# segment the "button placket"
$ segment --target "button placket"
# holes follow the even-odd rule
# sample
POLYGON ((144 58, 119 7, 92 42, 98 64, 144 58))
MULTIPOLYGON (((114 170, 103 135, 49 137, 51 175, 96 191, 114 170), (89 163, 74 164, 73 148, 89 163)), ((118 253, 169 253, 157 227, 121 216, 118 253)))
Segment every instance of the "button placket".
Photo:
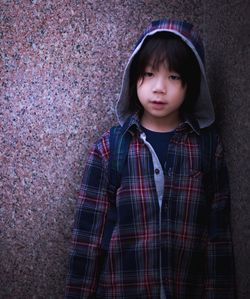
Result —
POLYGON ((155 170, 155 174, 157 175, 160 174, 160 171, 157 167, 155 170))

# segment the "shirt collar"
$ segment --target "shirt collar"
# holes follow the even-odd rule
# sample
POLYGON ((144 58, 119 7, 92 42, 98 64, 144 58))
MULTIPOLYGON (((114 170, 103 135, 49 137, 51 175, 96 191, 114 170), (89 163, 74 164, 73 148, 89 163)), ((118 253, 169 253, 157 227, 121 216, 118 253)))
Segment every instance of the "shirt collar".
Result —
POLYGON ((133 114, 129 117, 127 119, 123 125, 122 128, 122 134, 126 133, 128 131, 134 135, 136 132, 136 130, 140 132, 141 134, 142 130, 138 113, 134 113, 136 114, 133 114))
MULTIPOLYGON (((126 133, 128 131, 132 134, 134 135, 138 130, 139 134, 143 132, 140 122, 139 113, 134 113, 136 114, 132 114, 130 117, 129 116, 125 122, 122 127, 122 134, 126 133)), ((184 121, 180 123, 178 127, 176 128, 176 132, 190 132, 194 131, 198 136, 200 133, 200 129, 198 121, 192 117, 187 115, 184 116, 184 121)))
POLYGON ((183 131, 190 132, 195 132, 198 136, 200 133, 200 129, 198 121, 190 115, 184 115, 183 118, 184 119, 182 123, 177 127, 176 131, 180 131, 179 132, 183 131))

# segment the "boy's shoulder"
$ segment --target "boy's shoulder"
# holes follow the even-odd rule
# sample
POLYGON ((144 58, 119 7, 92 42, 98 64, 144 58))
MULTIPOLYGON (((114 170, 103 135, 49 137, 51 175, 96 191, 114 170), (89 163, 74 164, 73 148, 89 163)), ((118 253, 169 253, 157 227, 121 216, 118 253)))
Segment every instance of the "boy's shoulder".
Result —
POLYGON ((220 137, 220 132, 216 124, 214 122, 213 124, 205 128, 200 129, 200 133, 199 135, 201 140, 207 144, 207 145, 212 144, 213 147, 216 147, 217 145, 222 143, 221 136, 220 137))
POLYGON ((206 135, 210 135, 214 137, 216 137, 219 133, 218 134, 218 129, 215 123, 211 124, 210 126, 203 128, 201 128, 199 133, 201 133, 198 135, 202 136, 206 135))
POLYGON ((115 135, 116 136, 121 136, 122 127, 119 125, 115 125, 110 128, 105 130, 101 135, 94 143, 93 147, 98 150, 101 154, 108 155, 109 155, 110 151, 110 147, 111 139, 113 139, 115 135))
POLYGON ((110 137, 111 132, 112 132, 115 128, 116 132, 121 131, 122 127, 119 125, 115 125, 105 130, 96 141, 95 144, 98 145, 103 143, 104 142, 108 142, 110 137))

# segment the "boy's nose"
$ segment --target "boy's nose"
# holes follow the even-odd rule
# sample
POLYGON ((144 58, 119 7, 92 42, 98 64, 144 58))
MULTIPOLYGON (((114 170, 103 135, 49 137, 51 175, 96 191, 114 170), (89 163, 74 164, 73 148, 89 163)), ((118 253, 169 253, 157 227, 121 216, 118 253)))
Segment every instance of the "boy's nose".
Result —
POLYGON ((153 87, 153 92, 156 93, 165 93, 167 92, 167 88, 166 83, 164 79, 165 78, 156 78, 155 83, 153 87))

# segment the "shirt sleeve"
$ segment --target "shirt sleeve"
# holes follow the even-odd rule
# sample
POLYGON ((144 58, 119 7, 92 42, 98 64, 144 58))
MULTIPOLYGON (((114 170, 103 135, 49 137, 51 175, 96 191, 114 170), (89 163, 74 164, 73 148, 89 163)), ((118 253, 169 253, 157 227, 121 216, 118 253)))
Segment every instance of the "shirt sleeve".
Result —
POLYGON ((212 174, 212 194, 209 218, 209 227, 207 253, 207 268, 206 291, 205 299, 231 299, 236 298, 235 291, 234 259, 230 223, 230 196, 228 174, 225 162, 223 148, 219 137, 217 137, 217 145, 215 153, 214 163, 212 174))
POLYGON ((76 210, 72 241, 72 247, 70 253, 70 264, 66 282, 66 289, 65 298, 94 298, 100 270, 100 264, 102 257, 101 243, 106 215, 108 206, 107 185, 107 159, 104 158, 104 146, 102 146, 102 153, 96 144, 90 152, 87 158, 81 186, 76 210))

